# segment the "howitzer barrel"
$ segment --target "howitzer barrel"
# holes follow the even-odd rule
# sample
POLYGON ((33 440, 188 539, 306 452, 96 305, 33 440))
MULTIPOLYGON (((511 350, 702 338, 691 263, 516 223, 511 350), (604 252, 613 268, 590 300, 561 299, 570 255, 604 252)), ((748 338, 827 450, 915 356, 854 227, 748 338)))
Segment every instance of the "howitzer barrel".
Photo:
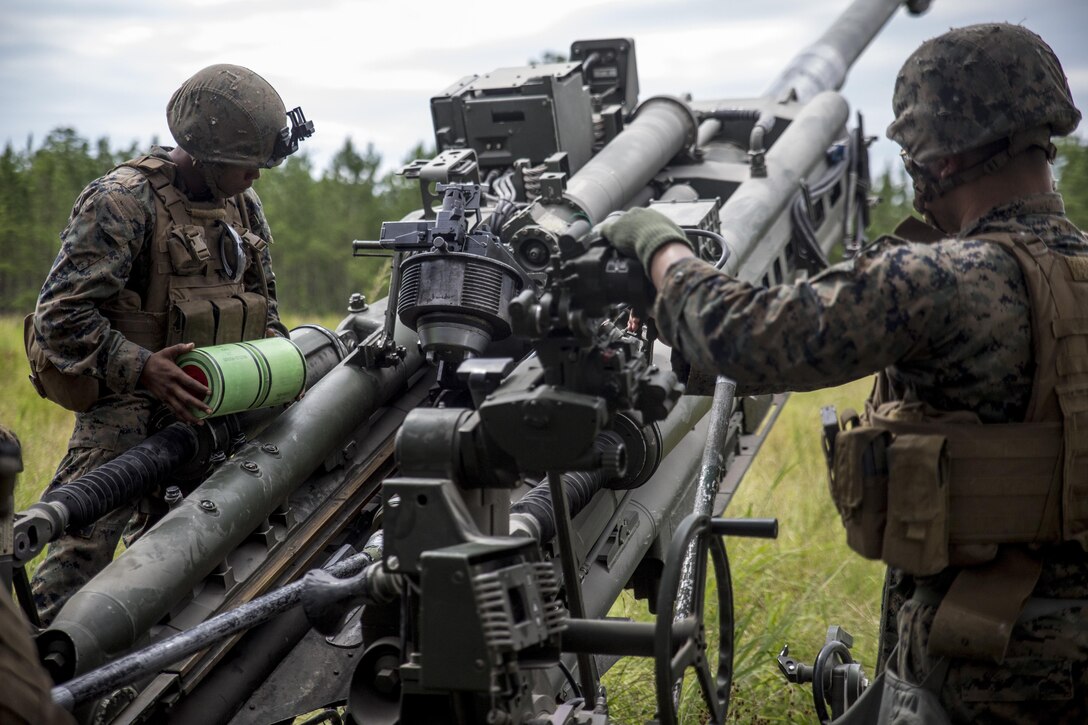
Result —
MULTIPOLYGON (((423 362, 409 332, 398 330, 409 353, 399 365, 374 370, 355 367, 350 358, 332 371, 300 401, 288 409, 263 432, 259 440, 250 442, 157 524, 153 535, 146 535, 72 597, 58 615, 51 628, 40 636, 43 646, 64 658, 61 675, 83 672, 112 655, 128 649, 265 520, 314 469, 381 405, 399 391, 423 362)), ((382 314, 380 303, 372 306, 373 314, 382 314)))
POLYGON ((903 2, 899 0, 855 0, 819 39, 794 57, 764 95, 778 101, 786 100, 792 93, 796 101, 806 102, 823 91, 840 89, 845 81, 847 71, 903 2))

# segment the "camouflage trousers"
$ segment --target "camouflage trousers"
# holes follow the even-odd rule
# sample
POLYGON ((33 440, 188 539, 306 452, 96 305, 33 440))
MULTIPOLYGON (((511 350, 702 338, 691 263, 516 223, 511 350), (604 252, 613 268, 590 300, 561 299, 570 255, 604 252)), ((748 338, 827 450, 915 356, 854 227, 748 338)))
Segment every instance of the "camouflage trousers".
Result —
MULTIPOLYGON (((1088 608, 1082 605, 1088 598, 1088 565, 1081 554, 1081 561, 1044 567, 1044 575, 1029 601, 1029 616, 1022 616, 1014 628, 1006 657, 999 665, 991 661, 959 659, 948 660, 948 669, 938 697, 953 723, 1088 723, 1088 608)), ((897 670, 906 682, 921 683, 943 661, 928 654, 928 645, 936 607, 912 597, 903 603, 898 615, 899 643, 897 670)))
MULTIPOLYGON (((135 502, 119 507, 80 532, 64 536, 51 544, 31 582, 34 600, 43 624, 48 625, 73 594, 110 563, 121 537, 138 509, 135 502)), ((76 423, 68 448, 47 491, 72 481, 111 460, 146 438, 152 411, 157 403, 143 394, 115 394, 104 398, 88 411, 76 414, 76 423)))

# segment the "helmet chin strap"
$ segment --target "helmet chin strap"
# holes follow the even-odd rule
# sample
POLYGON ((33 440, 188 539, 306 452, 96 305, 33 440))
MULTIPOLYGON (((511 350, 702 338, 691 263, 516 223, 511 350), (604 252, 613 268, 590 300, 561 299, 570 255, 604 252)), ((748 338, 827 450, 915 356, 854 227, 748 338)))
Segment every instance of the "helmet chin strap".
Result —
POLYGON ((1041 148, 1046 152, 1048 160, 1052 162, 1056 155, 1056 147, 1050 142, 1050 126, 1041 126, 1017 132, 1010 136, 1006 145, 999 151, 974 165, 943 178, 939 178, 923 165, 916 162, 908 156, 904 156, 906 171, 911 178, 914 191, 914 207, 924 218, 927 223, 945 233, 950 233, 942 228, 928 208, 931 203, 953 189, 1001 169, 1013 158, 1031 148, 1041 148))
POLYGON ((904 157, 906 170, 911 179, 914 193, 913 204, 914 209, 921 215, 927 224, 946 234, 950 232, 943 228, 929 209, 929 205, 950 189, 942 187, 939 180, 925 167, 917 163, 908 157, 904 157))
POLYGON ((943 227, 932 212, 929 207, 931 203, 941 196, 941 192, 937 191, 936 187, 925 180, 923 181, 914 181, 914 208, 922 215, 925 222, 932 227, 946 234, 952 233, 943 227))

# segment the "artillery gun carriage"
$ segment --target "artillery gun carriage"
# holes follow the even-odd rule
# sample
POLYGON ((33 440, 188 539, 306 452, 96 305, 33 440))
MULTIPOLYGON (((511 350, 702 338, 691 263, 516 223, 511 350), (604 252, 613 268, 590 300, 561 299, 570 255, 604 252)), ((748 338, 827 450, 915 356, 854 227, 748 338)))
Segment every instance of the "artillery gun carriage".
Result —
MULTIPOLYGON (((45 543, 172 476, 191 484, 160 522, 75 595, 38 639, 44 662, 59 683, 54 698, 73 709, 96 707, 101 722, 273 723, 317 710, 326 721, 425 723, 610 723, 601 673, 620 656, 654 658, 659 723, 675 723, 675 683, 692 668, 713 722, 725 721, 732 670, 732 594, 723 536, 775 536, 775 521, 720 519, 786 397, 737 397, 733 383, 691 368, 656 337, 648 312, 653 297, 641 268, 600 241, 595 229, 616 211, 650 205, 682 226, 702 257, 741 279, 770 286, 820 272, 839 249, 849 254, 862 242, 868 214, 867 140, 840 93, 847 69, 902 3, 897 0, 857 0, 757 98, 705 101, 659 95, 640 102, 634 40, 623 38, 574 42, 569 60, 466 77, 430 100, 438 155, 403 170, 420 184, 420 211, 383 225, 380 240, 354 242, 354 254, 392 256, 390 296, 371 304, 357 294, 335 332, 308 325, 291 332, 308 359, 307 393, 288 407, 215 419, 198 431, 169 421, 147 443, 16 518, 16 563, 28 562, 45 543), (656 624, 609 620, 607 614, 625 588, 649 602, 656 624), (718 642, 707 644, 704 600, 717 596, 718 642), (629 333, 630 318, 647 323, 629 333)), ((846 708, 864 684, 843 653, 815 677, 836 712, 846 708)))

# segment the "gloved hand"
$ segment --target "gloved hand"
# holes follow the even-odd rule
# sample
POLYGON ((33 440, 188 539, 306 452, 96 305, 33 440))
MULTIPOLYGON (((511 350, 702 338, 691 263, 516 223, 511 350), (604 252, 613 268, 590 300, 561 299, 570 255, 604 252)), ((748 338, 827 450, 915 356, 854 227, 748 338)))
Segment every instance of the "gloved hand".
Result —
POLYGON ((606 222, 600 231, 602 235, 612 246, 625 255, 638 258, 648 275, 650 271, 650 261, 657 250, 668 243, 675 242, 683 243, 691 249, 691 244, 681 228, 659 212, 646 208, 634 208, 615 218, 606 222))

